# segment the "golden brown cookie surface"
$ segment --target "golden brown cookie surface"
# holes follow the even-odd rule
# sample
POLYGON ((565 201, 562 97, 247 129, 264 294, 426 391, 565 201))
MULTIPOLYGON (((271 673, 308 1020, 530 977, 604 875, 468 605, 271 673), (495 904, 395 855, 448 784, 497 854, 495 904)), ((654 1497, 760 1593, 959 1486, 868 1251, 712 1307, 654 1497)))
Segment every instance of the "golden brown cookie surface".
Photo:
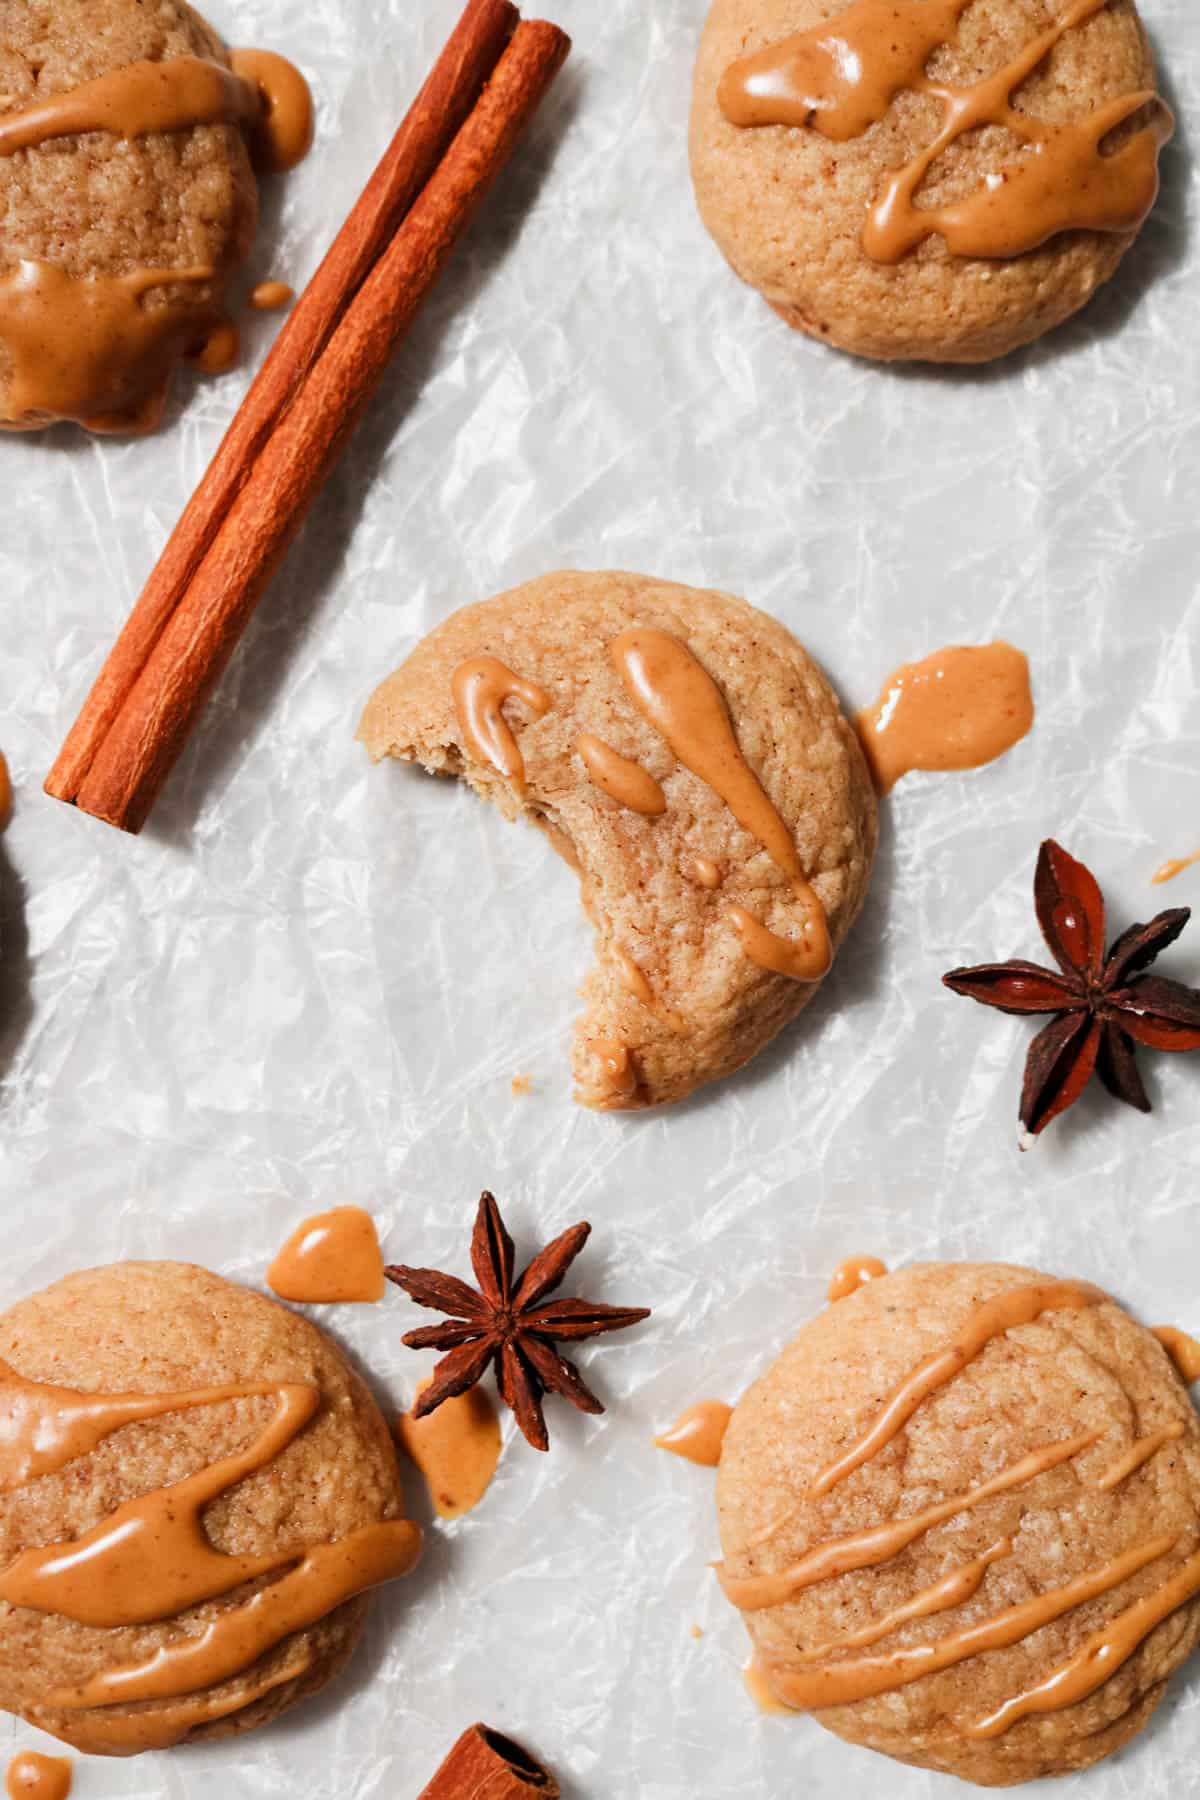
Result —
MULTIPOLYGON (((342 1668, 357 1642, 368 1603, 360 1594, 271 1642, 253 1656, 259 1624, 311 1594, 304 1557, 353 1542, 368 1557, 382 1520, 397 1541, 406 1532, 396 1459, 386 1426, 363 1383, 321 1331, 280 1305, 192 1266, 168 1263, 128 1263, 74 1275, 11 1308, 0 1323, 0 1395, 8 1421, 53 1390, 152 1402, 145 1418, 132 1417, 89 1447, 81 1438, 65 1461, 53 1447, 53 1429, 35 1435, 52 1449, 21 1468, 12 1429, 0 1449, 0 1578, 7 1604, 0 1608, 0 1705, 86 1751, 117 1754, 243 1731, 320 1689, 342 1668), (120 1572, 121 1545, 110 1543, 94 1561, 97 1579, 75 1588, 38 1562, 37 1546, 64 1546, 111 1527, 121 1507, 137 1510, 169 1487, 181 1497, 169 1507, 177 1520, 187 1515, 186 1486, 212 1470, 218 1489, 199 1514, 203 1542, 167 1559, 166 1569, 229 1591, 116 1627, 93 1621, 113 1608, 156 1610, 148 1597, 165 1575, 152 1549, 131 1528, 126 1543, 136 1561, 120 1572), (151 1664, 206 1643, 234 1652, 221 1679, 197 1683, 194 1662, 156 1671, 151 1664), (272 1566, 229 1585, 212 1553, 272 1566), (90 1705, 77 1703, 90 1685, 118 1682, 133 1669, 124 1704, 118 1684, 90 1705), (155 1411, 156 1398, 191 1394, 197 1402, 155 1411), (243 1457, 258 1465, 241 1475, 227 1464, 243 1457), (108 1567, 117 1598, 99 1581, 108 1567), (232 1386, 235 1398, 204 1397, 232 1386)), ((49 1396, 56 1430, 69 1412, 60 1394, 49 1396)))
MULTIPOLYGON (((1100 141, 1106 153, 1145 128, 1141 145, 1128 150, 1121 199, 1139 215, 1114 229, 1064 229, 1021 254, 980 253, 979 221, 990 222, 994 248, 1024 214, 1055 211, 1054 195, 1074 183, 1073 218, 1095 217, 1096 193, 1117 176, 1117 162, 1093 161, 1092 147, 1055 138, 1154 89, 1153 61, 1132 0, 1082 1, 1079 19, 1011 89, 1012 125, 993 93, 979 122, 963 113, 967 129, 938 153, 915 187, 915 208, 946 208, 947 233, 912 243, 894 262, 877 260, 908 204, 893 194, 891 228, 878 226, 890 183, 932 146, 951 115, 935 88, 983 96, 985 82, 1022 61, 1065 12, 1051 0, 934 0, 944 29, 908 69, 898 62, 896 93, 881 79, 878 113, 815 111, 804 124, 734 124, 718 95, 740 62, 829 22, 831 32, 860 15, 863 62, 878 73, 891 40, 883 14, 907 23, 918 11, 910 2, 889 10, 873 0, 714 0, 697 62, 691 129, 692 168, 701 214, 732 266, 792 324, 836 346, 875 358, 980 362, 1003 354, 1069 317, 1114 272, 1154 194, 1157 139, 1168 129, 1166 110, 1152 102, 1100 141), (1045 133, 1040 145, 1021 141, 1021 120, 1035 120, 1045 133)), ((813 87, 830 88, 827 55, 807 37, 813 87)))
POLYGON ((808 1003, 819 981, 777 973, 755 957, 802 958, 815 909, 802 891, 809 884, 833 946, 840 944, 861 906, 876 844, 876 804, 860 748, 825 677, 783 626, 738 599, 629 573, 557 573, 455 614, 426 638, 370 701, 359 734, 374 758, 396 755, 465 779, 512 818, 523 811, 545 827, 579 868, 585 903, 596 927, 598 960, 583 989, 587 1007, 575 1030, 574 1065, 581 1102, 604 1110, 670 1102, 744 1064, 808 1003), (649 676, 660 698, 695 688, 698 705, 712 707, 698 736, 712 745, 731 727, 736 758, 761 792, 762 805, 747 799, 746 783, 722 796, 723 774, 686 765, 695 748, 669 738, 671 720, 637 689, 638 649, 674 664, 649 676), (790 851, 798 873, 785 872, 790 851))
POLYGON ((870 1282, 814 1319, 742 1399, 726 1436, 717 1493, 727 1583, 777 1693, 850 1741, 990 1786, 1086 1767, 1133 1736, 1160 1700, 1166 1680, 1200 1639, 1200 1422, 1161 1345, 1104 1294, 1016 1267, 989 1265, 919 1265, 870 1282))
MULTIPOLYGON (((242 126, 217 121, 127 137, 112 129, 52 137, 0 155, 0 205, 5 225, 0 271, 0 426, 31 428, 68 416, 103 430, 145 429, 155 423, 172 367, 183 354, 198 347, 220 317, 227 276, 248 254, 257 222, 257 191, 242 126), (81 346, 89 335, 95 347, 86 359, 81 346), (174 283, 160 278, 165 271, 181 272, 174 283)), ((228 56, 216 33, 183 0, 57 0, 35 7, 26 0, 0 0, 0 125, 33 107, 140 63, 162 64, 189 57, 228 67, 228 56)))

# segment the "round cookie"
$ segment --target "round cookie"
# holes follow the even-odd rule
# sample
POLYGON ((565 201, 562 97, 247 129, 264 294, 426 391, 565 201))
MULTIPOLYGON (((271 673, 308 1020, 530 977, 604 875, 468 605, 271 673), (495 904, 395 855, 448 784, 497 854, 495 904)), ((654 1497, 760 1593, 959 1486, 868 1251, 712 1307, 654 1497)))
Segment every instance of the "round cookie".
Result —
POLYGON ((909 0, 714 0, 698 53, 690 137, 693 176, 701 216, 735 271, 764 296, 788 323, 837 347, 873 358, 976 362, 1000 356, 1067 319, 1114 273, 1157 193, 1157 151, 1172 122, 1154 90, 1154 62, 1132 0, 1087 0, 1068 9, 1051 0, 925 0, 920 13, 909 0), (944 128, 949 112, 929 84, 976 91, 962 135, 938 151, 923 176, 916 164, 944 128), (784 114, 803 123, 735 124, 733 118, 780 116, 780 102, 755 93, 784 80, 795 94, 784 114), (1028 57, 1033 72, 985 91, 980 85, 1028 57), (1042 145, 1023 141, 1013 126, 1042 133, 1042 145), (767 54, 773 70, 739 64, 767 54), (1057 37, 1057 22, 1068 13, 1077 21, 1057 37), (1044 33, 1048 51, 1039 59, 1031 48, 1044 33), (904 169, 914 171, 915 188, 904 190, 904 169), (1114 229, 1070 228, 1091 221, 1114 229), (843 71, 861 69, 857 86, 843 71))
MULTIPOLYGON (((104 432, 146 431, 158 423, 173 367, 184 354, 198 349, 221 318, 227 278, 249 253, 257 224, 257 189, 242 125, 219 122, 125 138, 108 129, 54 137, 0 155, 0 212, 5 220, 0 270, 0 427, 31 430, 65 417, 104 432), (179 270, 187 279, 147 282, 148 275, 179 270)), ((182 0, 44 0, 0 0, 0 133, 8 117, 140 62, 161 63, 191 56, 229 67, 229 58, 217 34, 182 0)))
POLYGON ((545 829, 580 874, 584 902, 596 930, 597 962, 582 988, 586 1009, 576 1026, 573 1055, 579 1101, 605 1111, 671 1102, 745 1064, 809 1003, 828 964, 818 954, 799 980, 760 960, 792 962, 825 930, 827 954, 844 940, 865 895, 876 842, 877 804, 859 744, 822 672, 783 626, 737 598, 626 573, 555 573, 455 614, 423 641, 368 705, 358 734, 372 755, 413 759, 434 773, 460 775, 511 818, 523 812, 545 829), (691 684, 704 715, 699 750, 733 732, 729 766, 739 762, 760 800, 722 797, 723 775, 697 773, 692 749, 670 740, 671 723, 635 703, 626 645, 674 664, 657 698, 691 684), (463 679, 481 668, 513 678, 499 705, 499 742, 489 749, 469 727, 463 679))
POLYGON ((917 1265, 869 1283, 810 1322, 736 1407, 724 1444, 717 1491, 726 1593, 743 1609, 759 1666, 778 1697, 850 1741, 988 1786, 1088 1767, 1130 1739, 1160 1702, 1167 1680, 1200 1639, 1200 1422, 1161 1344, 1100 1291, 1005 1265, 917 1265), (1105 1632, 1115 1649, 1097 1653, 1105 1632))
POLYGON ((205 1634, 242 1630, 257 1610, 278 1621, 308 1580, 310 1556, 358 1558, 364 1571, 380 1538, 401 1567, 416 1558, 421 1533, 405 1519, 394 1448, 372 1396, 329 1339, 307 1320, 272 1301, 191 1265, 132 1262, 73 1275, 8 1310, 0 1326, 0 1595, 0 1705, 85 1752, 121 1754, 240 1732, 267 1721, 324 1686, 343 1667, 357 1644, 369 1602, 364 1591, 354 1594, 247 1660, 243 1642, 225 1679, 148 1698, 114 1684, 103 1705, 77 1703, 87 1684, 205 1642, 205 1634), (83 1604, 69 1583, 38 1590, 36 1547, 65 1545, 106 1527, 119 1509, 174 1489, 167 1509, 176 1522, 190 1512, 181 1486, 215 1468, 217 1491, 199 1514, 201 1545, 138 1564, 138 1530, 128 1527, 130 1564, 122 1569, 118 1543, 95 1563, 102 1573, 83 1604), (125 1605, 197 1560, 217 1567, 216 1587, 232 1581, 230 1590, 159 1616, 114 1627, 93 1622, 104 1580, 125 1605), (55 1450, 80 1429, 78 1397, 119 1396, 131 1416, 90 1445, 86 1437, 55 1450), (262 1572, 225 1574, 219 1561, 230 1556, 272 1564, 262 1572), (257 1466, 237 1480, 219 1466, 244 1454, 257 1466), (275 1444, 269 1438, 286 1406, 301 1407, 275 1444), (50 1409, 40 1430, 27 1429, 33 1404, 50 1409), (34 1609, 33 1601, 71 1605, 71 1613, 34 1609), (218 1399, 204 1391, 233 1386, 239 1397, 218 1399), (162 1398, 186 1396, 193 1404, 159 1407, 162 1398), (136 1417, 140 1396, 153 1398, 136 1417))

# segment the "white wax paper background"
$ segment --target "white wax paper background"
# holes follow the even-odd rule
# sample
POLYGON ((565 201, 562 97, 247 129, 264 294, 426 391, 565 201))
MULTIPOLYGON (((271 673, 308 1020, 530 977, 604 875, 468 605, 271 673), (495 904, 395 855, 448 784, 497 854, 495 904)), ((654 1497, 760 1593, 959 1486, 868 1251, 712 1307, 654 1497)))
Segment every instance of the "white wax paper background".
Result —
MULTIPOLYGON (((938 979, 953 963, 1040 952, 1030 901, 1035 847, 1052 832, 1098 870, 1118 925, 1200 893, 1200 876, 1150 890, 1159 858, 1200 847, 1195 565, 1200 545, 1200 388, 1190 135, 1200 111, 1200 22, 1184 0, 1148 0, 1148 19, 1180 117, 1158 210, 1120 276, 1076 324, 988 372, 890 371, 845 359, 792 335, 726 269, 695 216, 684 153, 691 66, 704 0, 556 0, 576 51, 535 130, 431 305, 254 627, 144 838, 133 842, 42 797, 39 785, 113 635, 244 389, 245 373, 182 388, 170 429, 146 444, 95 443, 70 432, 0 444, 0 738, 18 785, 16 820, 0 846, 3 922, 2 1297, 7 1301, 76 1267, 122 1257, 189 1257, 252 1283, 304 1213, 349 1200, 373 1209, 392 1259, 461 1269, 478 1190, 496 1190, 523 1251, 585 1216, 596 1230, 567 1291, 656 1308, 650 1325, 585 1349, 580 1359, 610 1410, 594 1421, 551 1401, 552 1453, 543 1459, 510 1434, 496 1483, 473 1517, 432 1533, 421 1570, 381 1599, 352 1673, 316 1705, 233 1745, 78 1767, 78 1796, 411 1800, 465 1725, 480 1716, 529 1742, 556 1767, 571 1800, 694 1795, 933 1797, 949 1784, 844 1746, 809 1721, 759 1717, 741 1688, 745 1635, 705 1567, 716 1546, 710 1475, 651 1450, 651 1431, 702 1394, 733 1396, 822 1301, 827 1273, 846 1254, 1017 1259, 1108 1283, 1147 1321, 1200 1325, 1196 1288, 1200 1067, 1149 1055, 1152 1122, 1089 1095, 1028 1157, 1017 1154, 1014 1117, 1027 1027, 949 996, 938 979), (462 791, 368 759, 352 738, 362 701, 421 633, 463 603, 561 565, 637 569, 741 592, 795 629, 853 705, 870 700, 888 669, 945 643, 1008 636, 1031 654, 1040 713, 1033 737, 1002 763, 971 776, 913 779, 889 806, 870 903, 832 978, 799 1026, 741 1077, 664 1116, 595 1117, 570 1106, 565 1044, 589 944, 572 881, 533 831, 508 827, 462 791)), ((236 40, 286 47, 315 77, 320 149, 284 189, 270 192, 255 274, 307 278, 457 16, 459 0, 213 0, 212 17, 236 40)), ((1191 1674, 1130 1752, 1058 1790, 1095 1799, 1195 1793, 1200 1677, 1191 1674)), ((323 1312, 393 1405, 409 1398, 423 1365, 398 1340, 423 1317, 396 1292, 380 1308, 323 1312)), ((1200 928, 1170 956, 1169 973, 1200 981, 1200 928)), ((6 1722, 0 1752, 33 1735, 6 1722)), ((253 327, 256 360, 276 325, 253 327)))

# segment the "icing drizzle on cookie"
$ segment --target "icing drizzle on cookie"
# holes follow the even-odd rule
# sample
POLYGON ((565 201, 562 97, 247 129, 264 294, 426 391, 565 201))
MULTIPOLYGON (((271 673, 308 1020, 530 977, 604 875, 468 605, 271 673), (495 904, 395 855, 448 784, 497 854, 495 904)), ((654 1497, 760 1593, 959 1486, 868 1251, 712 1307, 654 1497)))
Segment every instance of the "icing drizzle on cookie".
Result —
POLYGON ((1188 1386, 1200 1380, 1200 1345, 1195 1338, 1175 1327, 1165 1326, 1154 1328, 1153 1334, 1165 1347, 1182 1379, 1188 1386))
POLYGON ((659 816, 667 810, 666 796, 656 779, 638 763, 624 757, 604 741, 590 733, 582 733, 576 747, 592 781, 619 805, 645 816, 659 816))
POLYGON ((801 912, 801 937, 794 942, 777 936, 740 907, 728 909, 728 916, 750 957, 764 967, 802 981, 818 981, 832 964, 832 947, 825 910, 806 876, 790 832, 740 748, 721 690, 684 642, 668 633, 648 626, 622 632, 609 646, 613 662, 638 712, 657 729, 682 764, 717 793, 743 828, 756 838, 789 881, 801 912))
MULTIPOLYGON (((1061 1585, 933 1641, 871 1656, 845 1656, 878 1643, 910 1620, 949 1610, 976 1595, 991 1566, 1011 1554, 1013 1544, 1005 1539, 849 1637, 800 1649, 790 1661, 764 1664, 774 1694, 790 1707, 806 1709, 848 1704, 890 1691, 988 1652, 1020 1643, 1043 1626, 1112 1591, 1179 1548, 1180 1537, 1167 1533, 1130 1548, 1061 1585)), ((1073 1460, 1104 1437, 1099 1429, 1034 1450, 988 1481, 906 1517, 887 1521, 812 1546, 789 1567, 773 1573, 734 1575, 722 1564, 718 1572, 727 1596, 745 1612, 776 1607, 816 1583, 886 1562, 938 1524, 1073 1460)), ((847 1450, 820 1470, 808 1489, 809 1500, 819 1499, 890 1443, 925 1399, 951 1381, 997 1337, 1050 1311, 1090 1308, 1108 1297, 1088 1283, 1039 1281, 1006 1290, 979 1306, 945 1348, 923 1359, 884 1401, 874 1421, 847 1450)), ((997 1737, 1023 1717, 1074 1704, 1099 1688, 1132 1655, 1154 1627, 1200 1591, 1200 1551, 1187 1556, 1156 1588, 1126 1607, 1042 1679, 989 1714, 962 1727, 969 1738, 997 1737)), ((1177 1419, 1135 1441, 1093 1484, 1108 1493, 1185 1433, 1177 1419)), ((750 1550, 767 1541, 794 1516, 794 1510, 745 1547, 750 1550)))
POLYGON ((477 655, 458 665, 452 677, 452 692, 459 725, 469 749, 479 761, 491 767, 521 793, 525 780, 525 762, 502 708, 513 700, 519 701, 536 720, 544 717, 551 707, 551 698, 543 689, 516 674, 492 655, 477 655))
POLYGON ((834 142, 856 139, 881 120, 904 88, 931 96, 943 109, 943 122, 927 148, 889 176, 868 214, 861 241, 866 254, 878 263, 896 264, 932 235, 940 235, 953 255, 988 259, 1018 257, 1068 229, 1135 232, 1158 197, 1158 152, 1173 132, 1173 116, 1154 90, 1138 90, 1105 103, 1077 121, 1044 123, 1014 107, 1013 96, 1066 34, 1102 10, 1109 0, 1077 0, 998 71, 966 87, 937 82, 924 72, 934 50, 949 41, 968 0, 855 0, 844 12, 730 65, 718 87, 719 106, 735 126, 810 126, 834 142), (966 134, 990 127, 1004 128, 1020 141, 1022 152, 985 180, 984 186, 962 199, 935 207, 918 205, 919 190, 939 157, 966 134), (1149 105, 1155 116, 1114 151, 1104 152, 1104 140, 1149 105))
MULTIPOLYGON (((158 1395, 89 1394, 28 1380, 6 1365, 0 1365, 0 1490, 9 1491, 63 1468, 125 1425, 184 1410, 269 1396, 276 1402, 272 1416, 244 1450, 217 1460, 187 1479, 129 1501, 76 1540, 25 1550, 0 1573, 0 1599, 106 1631, 169 1619, 255 1580, 280 1575, 243 1603, 217 1616, 200 1633, 166 1644, 144 1662, 117 1666, 46 1696, 46 1705, 71 1710, 193 1696, 242 1672, 290 1635, 316 1622, 358 1593, 408 1572, 420 1554, 421 1532, 407 1520, 380 1520, 331 1543, 309 1546, 299 1543, 262 1555, 224 1553, 214 1548, 203 1527, 203 1511, 218 1497, 272 1462, 297 1437, 322 1403, 319 1389, 305 1383, 248 1383, 158 1395)), ((222 1716, 220 1705, 197 1701, 188 1707, 146 1712, 133 1720, 117 1721, 105 1741, 135 1748, 166 1747, 199 1722, 222 1716)), ((257 1696, 240 1694, 234 1711, 257 1696)))

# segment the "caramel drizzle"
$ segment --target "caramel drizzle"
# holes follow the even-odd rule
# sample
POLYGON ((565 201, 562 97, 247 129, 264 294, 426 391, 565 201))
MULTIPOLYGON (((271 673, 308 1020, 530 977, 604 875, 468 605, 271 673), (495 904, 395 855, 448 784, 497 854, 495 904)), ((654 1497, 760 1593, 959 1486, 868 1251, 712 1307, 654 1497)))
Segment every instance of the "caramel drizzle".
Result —
POLYGON ((700 1466, 715 1468, 719 1463, 724 1440, 733 1410, 727 1403, 706 1399, 687 1409, 669 1429, 653 1438, 655 1446, 700 1466))
POLYGON ((592 781, 620 806, 645 816, 658 816, 666 811, 667 798, 657 780, 637 762, 625 758, 601 739, 589 733, 582 733, 577 741, 576 747, 592 781))
POLYGON ((77 422, 96 432, 152 429, 161 415, 172 362, 213 324, 213 312, 176 298, 150 309, 140 303, 151 290, 202 285, 217 279, 213 267, 140 269, 123 276, 73 277, 53 265, 27 260, 0 281, 0 333, 12 360, 8 407, 13 416, 33 415, 77 422))
POLYGON ((1157 1327, 1152 1333, 1164 1346, 1171 1358, 1182 1380, 1189 1386, 1200 1379, 1200 1345, 1195 1338, 1175 1327, 1157 1327))
POLYGON ((72 1789, 72 1767, 68 1759, 47 1756, 31 1751, 23 1751, 12 1760, 7 1769, 5 1787, 10 1800, 54 1800, 66 1800, 72 1789))
POLYGON ((303 75, 288 59, 268 50, 237 49, 230 58, 234 74, 249 84, 259 100, 260 117, 256 140, 258 160, 272 172, 285 173, 297 166, 307 155, 313 143, 315 118, 311 91, 303 75))
POLYGON ((722 869, 713 860, 702 857, 694 857, 684 872, 688 879, 706 890, 714 891, 721 886, 723 879, 722 869))
POLYGON ((306 1219, 286 1241, 267 1273, 267 1283, 279 1297, 299 1303, 318 1304, 379 1302, 385 1290, 383 1257, 374 1221, 363 1208, 345 1205, 306 1219))
MULTIPOLYGON (((1010 1647, 1055 1620, 1107 1592, 1171 1552, 1178 1539, 1165 1535, 1128 1551, 1065 1584, 934 1642, 879 1656, 854 1659, 808 1670, 798 1667, 772 1668, 772 1684, 786 1704, 806 1709, 851 1703, 893 1690, 993 1650, 1010 1647)), ((1015 1721, 1016 1714, 996 1726, 996 1734, 1015 1721)), ((968 1728, 969 1735, 985 1735, 981 1727, 968 1728)), ((1200 1587, 1200 1561, 1197 1557, 1196 1585, 1200 1587)), ((1007 1711, 1002 1708, 989 1725, 1007 1711)))
POLYGON ((937 83, 924 74, 931 52, 948 40, 967 0, 930 0, 898 8, 891 0, 856 0, 842 14, 731 65, 720 83, 719 103, 732 124, 748 126, 809 124, 835 142, 857 137, 883 118, 901 88, 928 94, 944 107, 944 124, 926 149, 890 177, 863 230, 865 254, 882 263, 895 264, 931 235, 940 234, 953 255, 988 258, 1011 257, 1030 251, 1064 230, 1136 231, 1158 194, 1157 153, 1174 128, 1170 112, 1151 89, 1120 96, 1077 122, 1047 125, 1014 109, 1012 97, 1067 33, 1101 10, 1108 0, 1078 0, 997 73, 966 88, 937 83), (917 206, 917 193, 937 158, 964 135, 988 126, 1006 127, 1030 152, 991 175, 980 190, 962 201, 931 208, 917 206), (1156 119, 1110 156, 1100 151, 1105 136, 1153 101, 1156 119))
POLYGON ((974 647, 950 646, 915 664, 900 667, 888 679, 876 704, 858 714, 858 731, 878 792, 888 794, 899 780, 915 770, 942 771, 972 769, 994 761, 1027 735, 1035 717, 1026 655, 1005 642, 974 647))
POLYGON ((525 782, 525 764, 514 735, 503 713, 504 704, 517 699, 536 720, 545 716, 552 704, 550 696, 541 688, 519 676, 492 655, 476 655, 456 667, 452 679, 454 705, 462 734, 472 754, 523 793, 525 782))
POLYGON ((183 56, 160 62, 141 60, 0 117, 0 156, 7 156, 67 136, 104 132, 129 140, 155 133, 168 133, 215 123, 251 124, 261 118, 263 108, 257 87, 242 76, 208 59, 183 56))
POLYGON ((791 834, 738 745, 729 712, 719 688, 688 647, 674 635, 645 626, 621 633, 610 646, 613 662, 637 710, 662 736, 681 763, 716 792, 743 828, 757 839, 790 883, 802 912, 801 938, 791 945, 791 966, 782 968, 784 942, 739 907, 728 914, 749 955, 773 971, 808 981, 819 980, 832 963, 832 947, 824 907, 806 877, 791 834))
POLYGON ((993 1563, 1010 1556, 1013 1546, 1010 1538, 1000 1540, 979 1557, 954 1569, 936 1583, 922 1590, 907 1601, 851 1635, 802 1651, 796 1660, 802 1663, 814 1662, 841 1651, 868 1647, 890 1635, 912 1619, 933 1616, 964 1603, 973 1597, 982 1584, 987 1570, 993 1563))
POLYGON ((634 959, 620 946, 613 946, 612 955, 617 966, 619 979, 624 990, 651 1010, 655 1008, 655 996, 648 978, 634 959))
POLYGON ((1175 879, 1180 875, 1200 862, 1200 851, 1186 857, 1170 859, 1159 866, 1152 878, 1152 884, 1160 885, 1175 879))
MULTIPOLYGON (((434 1412, 420 1419, 410 1412, 400 1415, 395 1431, 401 1446, 423 1476, 438 1516, 453 1520, 471 1511, 481 1501, 493 1478, 501 1453, 501 1430, 495 1409, 484 1388, 477 1386, 443 1401, 434 1412)), ((418 1387, 418 1398, 430 1384, 426 1380, 418 1387)))
POLYGON ((1184 1425, 1179 1420, 1170 1425, 1147 1435, 1134 1442, 1123 1456, 1102 1476, 1097 1485, 1101 1491, 1111 1491, 1150 1460, 1168 1443, 1180 1439, 1184 1434, 1184 1425))
MULTIPOLYGON (((825 1541, 808 1551, 787 1569, 778 1573, 734 1577, 720 1564, 717 1573, 727 1597, 742 1611, 765 1610, 782 1603, 804 1589, 830 1578, 888 1561, 936 1525, 995 1496, 1026 1484, 1037 1476, 1068 1461, 1097 1442, 1103 1433, 1094 1431, 1035 1450, 977 1488, 963 1491, 914 1514, 825 1541)), ((787 1517, 772 1528, 778 1530, 787 1517)))
MULTIPOLYGON (((985 1739, 999 1736, 1024 1716, 1056 1710, 1077 1703, 1101 1687, 1129 1658, 1157 1625, 1200 1591, 1200 1552, 1190 1557, 1157 1591, 1139 1600, 1085 1640, 1084 1644, 1041 1682, 1005 1703, 989 1716, 965 1728, 970 1738, 985 1739)), ((1159 1539, 1170 1549, 1174 1541, 1159 1539)), ((1126 1553, 1131 1561, 1136 1552, 1126 1553)))
POLYGON ((888 1273, 887 1265, 879 1259, 871 1256, 856 1256, 844 1260, 835 1270, 828 1287, 827 1296, 830 1303, 835 1303, 848 1297, 870 1281, 881 1278, 888 1273))
POLYGON ((924 1359, 890 1396, 874 1423, 855 1443, 818 1473, 808 1490, 813 1499, 821 1497, 883 1449, 897 1435, 927 1397, 957 1376, 994 1338, 1015 1327, 1030 1324, 1048 1310, 1074 1310, 1094 1306, 1108 1297, 1090 1284, 1064 1281, 1031 1283, 1002 1293, 980 1306, 946 1348, 924 1359))

